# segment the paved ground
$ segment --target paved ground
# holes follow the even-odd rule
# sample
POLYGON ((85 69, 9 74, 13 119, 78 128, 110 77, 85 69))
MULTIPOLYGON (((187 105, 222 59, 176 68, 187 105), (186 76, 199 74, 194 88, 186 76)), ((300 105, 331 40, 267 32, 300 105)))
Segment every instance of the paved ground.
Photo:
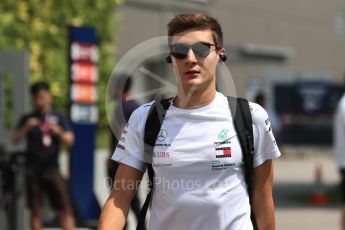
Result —
POLYGON ((311 151, 306 149, 296 149, 296 150, 275 161, 275 175, 274 194, 276 202, 276 215, 277 229, 282 230, 300 230, 304 229, 323 230, 335 230, 340 229, 339 225, 340 219, 339 205, 338 201, 339 197, 337 187, 336 188, 339 178, 334 157, 332 153, 329 149, 319 149, 311 151), (323 192, 330 201, 325 205, 315 205, 310 200, 312 195, 319 191, 323 192), (322 183, 317 183, 317 173, 322 183))
POLYGON ((316 153, 315 155, 300 156, 296 155, 283 157, 274 161, 275 168, 274 183, 273 191, 277 209, 278 210, 306 208, 325 208, 329 209, 331 208, 335 209, 338 205, 338 195, 337 184, 339 180, 339 176, 337 170, 334 157, 330 154, 322 155, 316 153), (312 195, 319 192, 327 195, 329 202, 322 206, 314 204, 311 200, 312 195))

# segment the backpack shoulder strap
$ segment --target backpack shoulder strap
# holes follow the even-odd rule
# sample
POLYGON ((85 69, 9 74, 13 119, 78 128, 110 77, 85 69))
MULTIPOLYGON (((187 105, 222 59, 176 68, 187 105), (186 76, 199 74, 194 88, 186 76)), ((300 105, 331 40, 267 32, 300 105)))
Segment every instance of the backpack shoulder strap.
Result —
POLYGON ((141 211, 136 229, 138 230, 145 229, 145 223, 146 215, 151 199, 154 187, 153 178, 154 180, 154 172, 152 166, 152 161, 153 149, 158 135, 166 113, 170 105, 172 98, 167 99, 163 99, 154 101, 150 108, 146 122, 145 126, 144 135, 144 158, 147 163, 147 168, 149 179, 150 187, 150 191, 147 196, 141 211))
POLYGON ((144 144, 145 158, 145 162, 151 162, 152 160, 152 155, 154 146, 164 118, 167 111, 170 105, 171 100, 170 98, 168 99, 162 99, 159 101, 154 101, 149 110, 145 126, 144 135, 144 144))
MULTIPOLYGON (((244 167, 245 181, 246 181, 250 204, 252 203, 253 175, 254 171, 253 166, 254 144, 254 139, 251 113, 248 100, 241 98, 236 98, 228 96, 227 98, 232 116, 235 129, 239 138, 240 145, 243 153, 244 167)), ((251 217, 254 229, 257 229, 255 218, 252 211, 251 217)))

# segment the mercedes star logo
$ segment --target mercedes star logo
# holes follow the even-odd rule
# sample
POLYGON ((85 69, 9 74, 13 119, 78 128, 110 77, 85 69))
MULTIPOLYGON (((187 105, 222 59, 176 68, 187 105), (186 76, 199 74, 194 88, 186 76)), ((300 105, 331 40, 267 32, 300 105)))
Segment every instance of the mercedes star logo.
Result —
POLYGON ((159 132, 157 139, 160 143, 161 142, 164 141, 167 137, 167 131, 165 129, 161 129, 159 132))

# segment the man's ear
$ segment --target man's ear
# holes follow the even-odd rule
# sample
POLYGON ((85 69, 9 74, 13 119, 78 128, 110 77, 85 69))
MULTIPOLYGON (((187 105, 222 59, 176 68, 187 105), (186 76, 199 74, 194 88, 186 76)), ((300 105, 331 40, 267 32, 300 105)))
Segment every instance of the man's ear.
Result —
POLYGON ((166 62, 170 64, 172 63, 172 61, 170 55, 166 57, 166 62))
POLYGON ((227 60, 227 56, 225 55, 220 54, 219 57, 222 62, 225 62, 227 60))
POLYGON ((219 55, 220 60, 223 62, 224 62, 228 59, 227 58, 226 52, 224 48, 221 48, 219 55))

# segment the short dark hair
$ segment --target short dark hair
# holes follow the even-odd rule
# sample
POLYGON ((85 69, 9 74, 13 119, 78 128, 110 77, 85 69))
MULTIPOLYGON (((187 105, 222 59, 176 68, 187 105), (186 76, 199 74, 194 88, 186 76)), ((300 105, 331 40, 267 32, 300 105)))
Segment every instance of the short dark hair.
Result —
POLYGON ((132 84, 132 79, 130 75, 126 73, 121 73, 123 74, 116 75, 118 76, 113 79, 117 79, 115 85, 117 88, 121 88, 123 93, 124 93, 128 92, 131 88, 132 84))
POLYGON ((178 33, 188 30, 193 29, 210 29, 212 32, 212 36, 216 46, 219 47, 223 47, 223 35, 221 27, 219 23, 216 19, 209 16, 203 13, 186 13, 177 15, 172 19, 171 19, 167 26, 168 27, 169 45, 171 42, 171 37, 178 33))
POLYGON ((132 80, 131 77, 128 77, 125 82, 123 89, 124 92, 128 92, 130 89, 132 84, 132 80))
POLYGON ((34 96, 40 91, 42 90, 49 91, 50 91, 50 87, 48 83, 42 81, 38 81, 40 82, 37 82, 31 85, 30 92, 31 90, 31 95, 34 96))
POLYGON ((260 93, 259 91, 255 97, 255 101, 254 102, 262 106, 264 106, 265 100, 265 95, 264 93, 260 91, 260 93))

